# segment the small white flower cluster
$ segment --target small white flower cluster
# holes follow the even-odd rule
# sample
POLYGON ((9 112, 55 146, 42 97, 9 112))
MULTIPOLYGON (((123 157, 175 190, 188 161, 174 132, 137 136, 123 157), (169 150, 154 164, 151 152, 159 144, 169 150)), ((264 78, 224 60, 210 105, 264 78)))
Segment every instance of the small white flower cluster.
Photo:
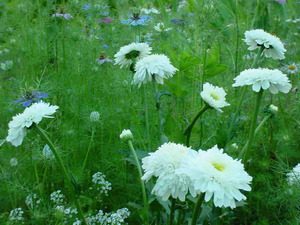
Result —
POLYGON ((206 202, 213 198, 214 205, 218 207, 225 207, 236 208, 236 202, 247 199, 239 190, 250 191, 251 187, 249 185, 252 179, 245 170, 241 161, 235 160, 229 156, 216 146, 206 151, 201 150, 195 151, 180 144, 170 143, 164 143, 157 151, 142 159, 142 167, 145 173, 141 179, 147 181, 152 177, 157 177, 156 183, 151 193, 161 197, 164 202, 171 196, 180 200, 184 201, 188 191, 195 198, 197 194, 204 193, 206 202))
POLYGON ((123 208, 118 210, 114 213, 113 212, 107 213, 105 213, 101 210, 99 210, 99 211, 96 215, 88 217, 87 219, 90 225, 121 225, 125 223, 125 219, 129 217, 130 213, 130 212, 127 208, 123 208))
POLYGON ((11 158, 10 160, 10 164, 13 168, 14 167, 18 165, 18 159, 16 158, 11 158))
POLYGON ((95 189, 101 193, 105 194, 107 197, 109 191, 112 189, 111 184, 110 182, 105 180, 105 175, 101 172, 96 172, 92 177, 92 182, 94 183, 94 187, 91 187, 91 189, 95 189))
POLYGON ((22 208, 17 208, 12 210, 11 209, 9 216, 10 224, 23 224, 24 222, 24 216, 23 218, 24 210, 23 212, 22 208))
POLYGON ((0 64, 0 68, 5 71, 11 70, 13 66, 13 61, 9 60, 10 61, 5 61, 5 62, 0 64))
POLYGON ((163 22, 159 22, 161 23, 157 23, 154 27, 155 30, 159 32, 167 32, 173 29, 171 28, 166 28, 163 22))
POLYGON ((92 111, 90 115, 90 121, 93 122, 98 122, 100 118, 100 115, 98 111, 92 111))
POLYGON ((40 203, 41 203, 41 201, 38 197, 37 194, 30 194, 26 197, 25 201, 26 205, 30 208, 33 209, 38 208, 40 203))
POLYGON ((59 190, 52 192, 50 195, 50 199, 55 205, 60 206, 58 205, 64 204, 64 198, 65 198, 64 194, 62 194, 61 190, 59 190))
POLYGON ((293 169, 292 171, 287 174, 287 180, 289 185, 297 185, 295 184, 299 185, 300 188, 300 163, 298 163, 293 169))
POLYGON ((78 221, 78 217, 77 219, 76 217, 78 213, 77 209, 72 207, 66 207, 62 205, 58 205, 60 206, 55 206, 57 207, 53 208, 59 212, 64 215, 63 218, 63 223, 66 224, 70 224, 70 221, 74 221, 75 218, 76 222, 78 221))

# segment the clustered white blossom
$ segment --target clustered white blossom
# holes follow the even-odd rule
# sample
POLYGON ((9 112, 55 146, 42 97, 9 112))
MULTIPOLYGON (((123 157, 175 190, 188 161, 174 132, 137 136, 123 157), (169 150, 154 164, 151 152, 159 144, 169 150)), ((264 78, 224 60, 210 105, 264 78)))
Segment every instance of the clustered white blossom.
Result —
POLYGON ((11 210, 9 215, 9 219, 11 224, 24 224, 24 216, 23 218, 24 210, 23 212, 22 208, 17 208, 12 210, 11 210))
POLYGON ((34 193, 33 195, 32 193, 28 195, 25 200, 26 205, 32 209, 37 208, 38 208, 40 203, 41 203, 41 201, 38 197, 37 194, 34 193))
POLYGON ((135 74, 133 78, 132 84, 137 85, 139 87, 144 83, 150 82, 154 79, 157 83, 162 84, 164 84, 164 79, 166 79, 173 76, 174 74, 178 69, 173 66, 170 61, 168 57, 162 54, 154 54, 145 57, 136 62, 135 69, 135 74))
POLYGON ((78 224, 78 219, 76 217, 78 213, 76 208, 70 207, 66 207, 62 205, 59 205, 54 208, 54 209, 58 211, 59 213, 63 214, 63 223, 66 224, 70 224, 70 221, 74 221, 74 219, 76 219, 75 223, 77 222, 78 224))
POLYGON ((298 163, 293 169, 293 170, 288 173, 287 176, 287 180, 289 185, 293 185, 296 184, 300 186, 300 163, 298 163))
POLYGON ((56 111, 59 107, 57 106, 52 106, 51 107, 49 103, 45 103, 42 101, 33 104, 25 109, 24 112, 17 115, 12 118, 12 122, 11 120, 8 125, 9 126, 8 135, 6 139, 7 142, 11 142, 14 146, 18 146, 21 145, 26 134, 27 130, 27 128, 30 128, 33 124, 33 123, 37 124, 44 118, 53 118, 52 116, 56 111))
POLYGON ((0 63, 0 68, 5 71, 11 70, 13 66, 13 61, 9 60, 10 61, 5 61, 4 63, 0 63))
POLYGON ((90 188, 93 189, 95 189, 100 192, 100 194, 104 193, 102 194, 108 195, 108 191, 110 191, 112 189, 111 184, 110 182, 105 180, 105 176, 102 172, 98 172, 94 174, 93 173, 92 180, 93 184, 94 182, 94 187, 90 188))
POLYGON ((247 48, 250 50, 254 50, 258 48, 263 47, 264 49, 263 51, 265 56, 268 58, 270 57, 274 59, 283 59, 285 58, 284 54, 286 50, 283 45, 283 44, 279 38, 268 33, 261 29, 257 29, 253 30, 247 31, 245 33, 245 37, 244 42, 251 47, 247 48))
POLYGON ((104 213, 101 209, 96 215, 92 216, 89 216, 87 219, 90 225, 120 225, 124 224, 126 218, 129 217, 130 213, 130 212, 127 208, 123 208, 118 210, 114 213, 112 212, 108 213, 104 213))
POLYGON ((205 83, 203 86, 203 90, 200 94, 203 100, 210 106, 220 112, 224 112, 220 109, 226 106, 229 106, 230 104, 226 102, 225 96, 227 95, 223 88, 211 85, 210 83, 205 83))
POLYGON ((55 205, 59 205, 57 206, 64 204, 64 199, 65 197, 61 190, 59 190, 52 192, 50 195, 50 199, 54 204, 55 205))
POLYGON ((272 94, 277 94, 279 91, 284 93, 288 93, 291 89, 291 85, 289 80, 287 76, 280 71, 276 69, 272 70, 264 68, 259 68, 257 69, 249 69, 242 71, 235 79, 234 77, 235 83, 231 86, 235 87, 242 86, 251 85, 253 91, 258 92, 262 89, 267 90, 265 89, 269 89, 272 94))
POLYGON ((145 173, 142 179, 147 181, 153 176, 158 178, 152 192, 152 193, 160 197, 165 201, 171 196, 174 198, 178 198, 183 202, 188 192, 194 197, 198 194, 205 193, 205 201, 209 201, 213 197, 214 205, 218 207, 227 207, 236 208, 236 202, 247 199, 239 190, 250 191, 251 189, 249 185, 251 183, 252 177, 245 172, 243 164, 239 161, 233 159, 216 146, 206 151, 200 150, 197 152, 180 144, 168 143, 164 143, 157 151, 142 159, 142 167, 145 173))
POLYGON ((100 118, 100 115, 98 111, 93 111, 92 113, 91 111, 90 117, 90 121, 93 122, 98 122, 100 118))

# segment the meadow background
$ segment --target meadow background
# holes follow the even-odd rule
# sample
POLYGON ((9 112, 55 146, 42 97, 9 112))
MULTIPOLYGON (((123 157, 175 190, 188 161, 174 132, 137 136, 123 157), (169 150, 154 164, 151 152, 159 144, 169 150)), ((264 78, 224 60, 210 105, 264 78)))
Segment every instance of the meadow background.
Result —
MULTIPOLYGON (((216 144, 235 159, 247 139, 255 96, 249 88, 240 114, 232 133, 228 134, 229 125, 240 95, 240 89, 232 87, 234 77, 252 65, 253 57, 243 41, 245 31, 260 28, 279 37, 287 50, 285 60, 264 59, 260 66, 272 69, 279 69, 289 75, 293 88, 289 93, 273 95, 265 91, 258 119, 264 118, 263 107, 269 104, 278 105, 279 113, 270 119, 257 136, 251 151, 251 167, 246 170, 253 178, 252 191, 247 194, 246 204, 233 210, 223 210, 222 220, 214 224, 300 224, 299 202, 300 198, 299 190, 290 188, 286 181, 286 175, 299 161, 300 140, 299 133, 300 123, 299 72, 288 74, 286 68, 293 63, 299 63, 299 50, 300 24, 299 17, 300 3, 295 0, 282 4, 278 1, 266 0, 245 1, 241 0, 210 0, 204 1, 188 0, 185 5, 176 0, 125 1, 37 0, 4 0, 0 5, 0 63, 12 61, 13 65, 0 67, 0 139, 5 139, 11 117, 25 110, 21 104, 14 101, 33 91, 44 91, 50 96, 43 101, 59 106, 55 119, 43 120, 40 125, 45 129, 58 148, 65 163, 70 169, 81 190, 87 190, 91 185, 92 174, 102 171, 112 186, 107 196, 103 195, 100 202, 94 202, 94 196, 80 196, 85 211, 101 210, 110 212, 126 206, 132 214, 126 220, 128 224, 142 224, 138 211, 142 201, 136 169, 131 163, 128 146, 119 139, 122 129, 130 129, 134 136, 134 144, 141 158, 160 146, 157 130, 157 114, 152 83, 139 87, 131 85, 133 73, 110 62, 100 64, 96 61, 100 56, 111 59, 121 47, 136 41, 149 43, 153 53, 165 54, 179 71, 163 85, 158 86, 159 90, 171 92, 171 96, 163 96, 161 104, 165 114, 165 134, 170 142, 184 143, 185 138, 183 134, 187 124, 199 110, 203 104, 200 97, 203 83, 208 82, 224 88, 228 94, 226 98, 231 105, 219 113, 215 110, 208 111, 195 126, 191 141, 193 149, 208 149, 216 144), (146 27, 120 23, 138 10, 153 7, 158 10, 159 14, 152 13, 146 27), (145 110, 143 98, 143 88, 147 98, 151 139, 147 138, 145 126, 145 110), (161 21, 170 31, 158 32, 153 27, 161 21), (92 121, 89 116, 94 110, 100 113, 99 121, 92 121), (51 17, 55 13, 69 13, 73 18, 51 17), (89 148, 90 150, 86 166, 82 172, 83 161, 89 148), (104 22, 109 16, 110 22, 104 22)), ((50 210, 49 195, 59 189, 68 197, 68 189, 64 184, 64 179, 54 160, 45 158, 42 153, 45 143, 35 132, 29 132, 21 146, 17 148, 8 143, 3 143, 0 148, 0 224, 9 224, 9 211, 20 206, 25 212, 26 224, 61 224, 60 219, 50 210), (45 201, 33 213, 24 202, 29 193, 37 193, 45 201), (17 159, 17 165, 10 162, 12 158, 17 159)), ((169 202, 163 206, 154 198, 151 207, 153 224, 164 224, 169 202)), ((147 184, 149 193, 153 184, 147 184)))

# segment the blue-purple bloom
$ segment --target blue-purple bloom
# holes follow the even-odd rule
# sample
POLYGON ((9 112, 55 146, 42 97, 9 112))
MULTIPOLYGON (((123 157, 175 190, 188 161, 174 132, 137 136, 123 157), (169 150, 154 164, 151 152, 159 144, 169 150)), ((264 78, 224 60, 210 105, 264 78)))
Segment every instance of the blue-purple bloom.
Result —
POLYGON ((185 23, 187 22, 182 19, 172 19, 171 22, 177 24, 177 23, 182 24, 180 23, 185 23))
POLYGON ((286 0, 274 0, 277 2, 281 4, 286 4, 287 3, 286 0))
POLYGON ((44 92, 38 92, 34 91, 32 92, 28 92, 24 95, 25 96, 19 99, 14 101, 15 102, 23 103, 22 104, 23 107, 28 107, 34 102, 40 102, 43 98, 47 98, 48 96, 48 94, 44 92))
POLYGON ((122 20, 121 23, 125 24, 129 24, 133 26, 139 26, 137 25, 146 26, 149 25, 144 21, 151 20, 151 16, 147 15, 141 15, 141 16, 138 14, 133 14, 133 15, 130 19, 126 20, 122 20))
POLYGON ((91 4, 87 4, 89 3, 86 4, 81 8, 85 10, 89 10, 91 6, 91 4))

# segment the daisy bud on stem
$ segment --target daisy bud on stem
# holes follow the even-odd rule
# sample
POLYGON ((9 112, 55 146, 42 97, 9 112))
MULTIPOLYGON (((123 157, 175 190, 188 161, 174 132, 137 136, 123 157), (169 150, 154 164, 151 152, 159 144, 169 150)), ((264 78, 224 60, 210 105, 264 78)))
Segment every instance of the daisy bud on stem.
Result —
POLYGON ((132 143, 133 137, 133 136, 130 130, 126 130, 124 129, 121 134, 120 136, 121 140, 128 143, 130 149, 136 163, 139 176, 140 183, 141 185, 142 193, 144 208, 144 220, 145 225, 149 225, 148 204, 147 198, 145 185, 143 180, 141 179, 142 177, 142 172, 141 168, 140 163, 135 150, 132 143))

